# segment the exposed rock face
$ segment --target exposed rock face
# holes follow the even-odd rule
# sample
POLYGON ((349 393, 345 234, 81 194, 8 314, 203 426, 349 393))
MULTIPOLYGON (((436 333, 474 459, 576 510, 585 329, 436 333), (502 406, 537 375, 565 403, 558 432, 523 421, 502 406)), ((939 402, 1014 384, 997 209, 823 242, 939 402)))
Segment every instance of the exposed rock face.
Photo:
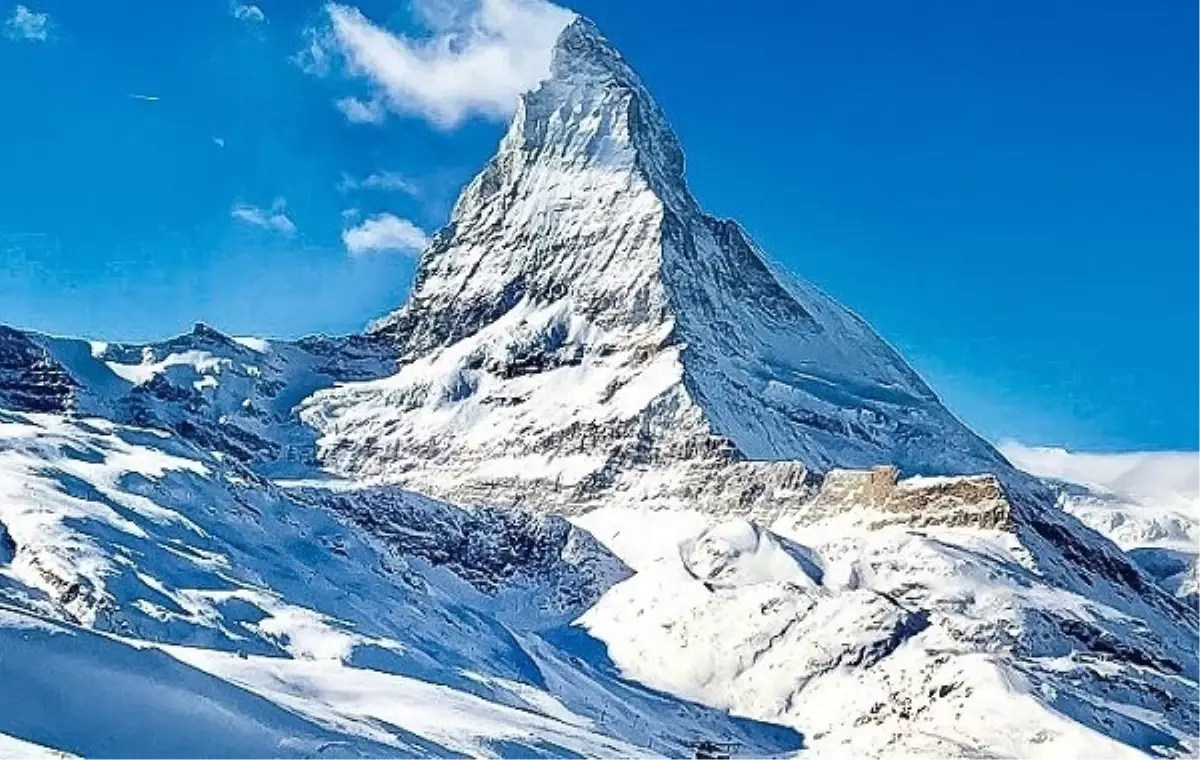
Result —
POLYGON ((77 383, 46 351, 28 338, 23 332, 4 326, 0 326, 0 408, 18 411, 39 412, 64 412, 71 408, 77 383))
MULTIPOLYGON (((705 509, 733 505, 745 495, 714 484, 739 478, 725 468, 743 461, 795 461, 813 472, 894 462, 906 475, 993 472, 1018 477, 994 449, 960 424, 902 359, 862 321, 807 283, 790 281, 772 268, 737 224, 704 214, 686 186, 682 151, 665 118, 634 71, 588 22, 579 19, 564 31, 557 45, 550 79, 524 97, 497 154, 461 194, 450 222, 420 259, 410 301, 374 326, 371 333, 395 341, 403 366, 395 377, 331 389, 308 401, 303 418, 321 431, 322 462, 347 475, 377 477, 455 501, 527 504, 565 511, 586 510, 603 499, 636 496, 670 504, 696 498, 705 509), (674 491, 660 487, 671 479, 696 482, 674 491)), ((759 468, 769 482, 775 469, 759 468)))
POLYGON ((4 524, 0 521, 0 565, 4 565, 11 562, 15 556, 17 549, 15 542, 9 534, 4 524))
POLYGON ((693 506, 720 514, 739 514, 767 526, 781 513, 797 507, 812 497, 814 489, 809 472, 802 462, 788 462, 741 461, 729 464, 715 472, 701 473, 695 484, 684 483, 682 498, 693 506))
POLYGON ((1010 530, 1013 526, 1013 505, 1000 482, 994 475, 930 478, 917 477, 900 481, 896 467, 882 466, 864 471, 835 470, 826 475, 816 496, 804 509, 816 515, 860 507, 877 510, 887 515, 880 522, 901 522, 918 526, 936 525, 973 527, 987 529, 1010 530))
POLYGON ((304 500, 331 510, 365 529, 398 556, 422 558, 437 567, 444 567, 486 595, 502 598, 520 611, 535 610, 545 626, 566 623, 595 603, 606 590, 633 574, 624 564, 587 533, 561 518, 502 508, 480 508, 464 510, 394 488, 378 487, 332 492, 307 487, 294 492, 304 500))

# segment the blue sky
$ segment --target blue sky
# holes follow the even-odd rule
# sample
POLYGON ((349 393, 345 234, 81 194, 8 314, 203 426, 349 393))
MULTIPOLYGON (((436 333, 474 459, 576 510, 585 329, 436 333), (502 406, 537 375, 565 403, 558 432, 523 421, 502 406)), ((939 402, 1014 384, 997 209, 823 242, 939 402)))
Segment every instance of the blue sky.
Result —
MULTIPOLYGON (((907 356, 961 416, 987 436, 1084 449, 1197 449, 1198 443, 1196 4, 1189 2, 836 2, 654 2, 587 0, 570 5, 593 19, 637 67, 669 115, 687 152, 691 186, 707 209, 740 220, 768 253, 862 314, 907 356)), ((166 2, 29 0, 0 7, 0 93, 6 101, 0 136, 0 321, 59 333, 118 339, 164 338, 202 319, 232 333, 285 336, 354 330, 402 302, 412 273, 412 249, 446 220, 458 189, 490 155, 503 129, 502 112, 543 34, 521 19, 509 40, 514 67, 472 79, 474 90, 447 98, 430 76, 413 83, 337 35, 325 5, 304 0, 166 2)), ((463 29, 479 16, 467 0, 420 0, 419 5, 371 0, 341 10, 363 30, 415 36, 463 29)))

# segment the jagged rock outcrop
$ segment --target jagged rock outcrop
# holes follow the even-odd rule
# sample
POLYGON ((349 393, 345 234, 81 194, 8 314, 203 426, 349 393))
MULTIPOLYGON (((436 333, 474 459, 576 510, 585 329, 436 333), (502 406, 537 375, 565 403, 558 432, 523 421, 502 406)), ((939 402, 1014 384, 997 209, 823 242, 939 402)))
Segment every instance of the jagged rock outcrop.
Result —
POLYGON ((0 565, 5 565, 10 563, 15 556, 17 549, 16 544, 8 532, 4 524, 0 521, 0 565))
POLYGON ((586 532, 559 517, 503 508, 461 509, 391 487, 381 487, 328 491, 309 487, 292 491, 304 501, 330 510, 365 530, 398 556, 424 559, 434 566, 447 569, 482 593, 498 600, 497 609, 502 617, 514 611, 528 620, 532 609, 542 626, 560 625, 573 619, 594 604, 607 589, 633 575, 629 568, 586 532))
POLYGON ((817 495, 802 508, 814 517, 857 508, 863 508, 880 512, 879 523, 899 522, 917 527, 933 525, 971 527, 993 530, 1010 530, 1013 526, 1013 506, 999 479, 993 475, 930 478, 918 477, 900 480, 898 469, 890 466, 882 466, 866 470, 835 470, 826 474, 817 495))
POLYGON ((0 408, 32 412, 63 412, 71 409, 77 384, 66 370, 52 358, 47 351, 31 340, 22 332, 0 324, 0 408))

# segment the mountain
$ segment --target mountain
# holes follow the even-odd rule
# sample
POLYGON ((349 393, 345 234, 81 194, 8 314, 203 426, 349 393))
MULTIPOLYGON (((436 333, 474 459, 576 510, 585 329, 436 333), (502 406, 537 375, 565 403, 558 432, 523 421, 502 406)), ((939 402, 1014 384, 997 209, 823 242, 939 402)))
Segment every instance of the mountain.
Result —
POLYGON ((711 481, 730 461, 795 462, 818 474, 832 468, 895 464, 906 474, 944 475, 993 472, 1017 478, 1000 454, 955 419, 914 371, 860 319, 805 282, 789 280, 773 269, 737 224, 704 214, 685 183, 683 153, 663 114, 634 71, 588 21, 576 20, 557 42, 550 78, 524 97, 497 153, 460 195, 450 221, 420 259, 411 296, 402 309, 374 323, 369 334, 395 342, 403 368, 393 377, 331 389, 306 401, 304 420, 321 431, 321 459, 327 466, 354 477, 379 477, 460 502, 541 504, 558 509, 580 509, 617 493, 675 504, 695 499, 681 486, 711 481))
POLYGON ((395 349, 381 340, 355 335, 334 338, 314 336, 294 341, 270 341, 253 338, 235 339, 199 322, 190 333, 156 343, 128 344, 57 337, 0 326, 0 399, 4 408, 30 412, 60 412, 98 416, 128 424, 170 430, 245 463, 274 468, 315 463, 315 434, 299 424, 292 410, 299 401, 315 391, 341 382, 378 378, 392 373, 396 365, 395 349))
POLYGON ((73 377, 42 348, 28 338, 24 333, 6 326, 0 326, 0 407, 44 412, 65 411, 70 408, 73 395, 77 384, 73 377))
POLYGON ((619 757, 692 755, 697 741, 733 742, 741 756, 1179 757, 1200 751, 1200 618, 1163 555, 1139 555, 1113 520, 1093 519, 1081 500, 1148 498, 1143 475, 1176 471, 1138 464, 1110 483, 1071 484, 1020 471, 955 419, 900 357, 859 319, 808 284, 776 271, 736 225, 704 214, 687 190, 678 142, 637 75, 588 21, 576 20, 559 37, 550 78, 524 98, 497 154, 463 192, 449 223, 422 257, 410 300, 361 335, 281 341, 230 337, 205 324, 171 340, 145 344, 99 343, 0 327, 0 684, 0 753, 48 749, 82 755, 619 757))
POLYGON ((1082 454, 1054 448, 1028 447, 1008 441, 1000 446, 1007 456, 1019 467, 1046 480, 1056 492, 1060 507, 1116 543, 1162 586, 1194 608, 1200 601, 1200 457, 1191 452, 1138 452, 1114 454, 1082 454))

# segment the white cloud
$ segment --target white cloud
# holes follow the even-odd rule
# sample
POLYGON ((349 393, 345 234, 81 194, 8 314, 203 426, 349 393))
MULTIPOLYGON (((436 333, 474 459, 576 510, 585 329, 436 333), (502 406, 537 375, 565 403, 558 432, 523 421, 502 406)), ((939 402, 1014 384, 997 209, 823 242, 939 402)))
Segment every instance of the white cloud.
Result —
POLYGON ((357 8, 333 3, 326 7, 332 26, 324 37, 313 33, 309 50, 299 54, 304 69, 319 73, 330 48, 344 58, 349 73, 369 79, 381 103, 398 112, 421 116, 440 128, 451 129, 473 114, 491 118, 506 118, 515 107, 518 96, 548 76, 553 43, 575 14, 543 0, 472 0, 472 5, 427 2, 422 5, 424 19, 434 32, 426 38, 416 39, 394 34, 372 23, 357 8))
POLYGON ((378 171, 360 179, 344 173, 341 180, 337 186, 338 191, 344 194, 360 189, 393 192, 401 192, 415 197, 419 192, 417 186, 401 174, 391 171, 378 171))
POLYGON ((148 94, 136 93, 128 93, 128 97, 132 99, 148 102, 157 102, 161 100, 160 96, 148 94))
POLYGON ((291 57, 290 61, 307 74, 319 77, 327 76, 331 69, 331 55, 330 50, 332 46, 328 31, 321 31, 314 28, 308 28, 304 30, 303 35, 307 41, 306 46, 291 57))
POLYGON ((294 235, 297 229, 294 223, 286 214, 286 202, 281 198, 275 200, 270 209, 240 203, 233 206, 230 213, 233 218, 248 224, 272 231, 287 237, 294 235))
POLYGON ((1196 500, 1200 491, 1200 452, 1182 452, 1077 453, 1058 448, 1027 446, 1014 441, 1005 441, 998 444, 999 451, 1015 466, 1034 475, 1101 488, 1135 500, 1165 505, 1196 500))
POLYGON ((253 24, 265 22, 266 18, 264 13, 257 5, 245 3, 233 3, 230 8, 231 15, 236 19, 253 24))
POLYGON ((48 13, 40 13, 33 11, 25 5, 18 4, 6 23, 7 32, 11 38, 35 41, 44 41, 48 39, 50 21, 48 13))
POLYGON ((226 142, 224 138, 218 136, 214 136, 210 139, 212 139, 213 144, 220 148, 225 148, 226 142))
POLYGON ((356 256, 374 252, 394 251, 414 254, 421 253, 431 242, 429 235, 411 222, 388 213, 384 213, 365 220, 357 226, 343 230, 342 239, 349 253, 356 256))
POLYGON ((361 123, 380 124, 385 120, 385 110, 383 104, 376 100, 364 101, 354 97, 345 97, 336 101, 336 105, 350 123, 361 123))

